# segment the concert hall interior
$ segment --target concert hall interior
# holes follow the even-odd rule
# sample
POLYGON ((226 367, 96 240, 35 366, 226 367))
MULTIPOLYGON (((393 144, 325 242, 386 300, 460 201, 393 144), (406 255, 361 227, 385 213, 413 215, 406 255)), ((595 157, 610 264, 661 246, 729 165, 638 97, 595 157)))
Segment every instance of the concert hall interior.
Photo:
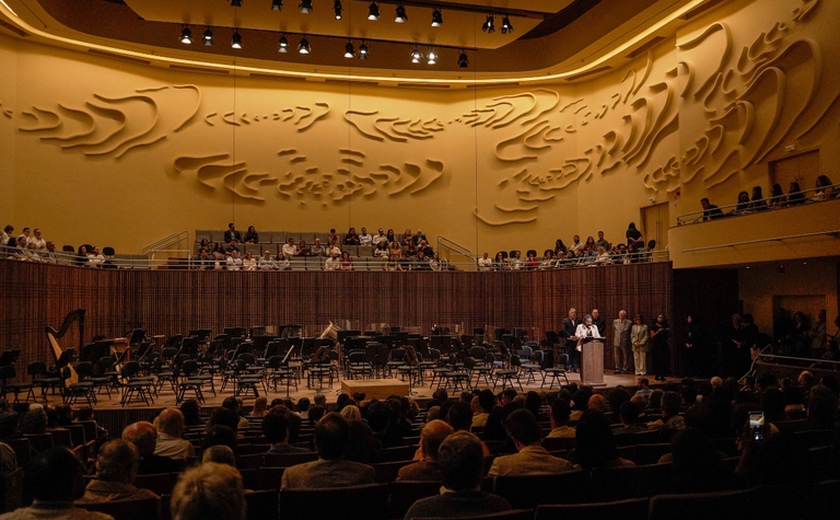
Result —
MULTIPOLYGON (((587 467, 574 442, 552 443, 554 402, 568 402, 573 429, 583 413, 602 413, 612 425, 620 459, 645 469, 634 492, 602 495, 569 477, 535 485, 580 487, 579 500, 530 496, 519 477, 499 475, 499 458, 523 449, 507 422, 499 418, 500 439, 474 427, 487 452, 481 490, 502 495, 523 519, 583 514, 644 518, 687 517, 675 493, 707 492, 709 505, 732 493, 733 510, 754 506, 774 518, 793 518, 759 484, 777 483, 751 472, 741 429, 750 412, 766 414, 768 429, 819 462, 810 508, 826 507, 840 470, 837 400, 840 387, 840 76, 839 1, 824 0, 0 0, 0 309, 0 440, 27 454, 0 477, 4 513, 38 498, 16 487, 43 445, 20 448, 27 435, 4 432, 3 417, 25 417, 28 404, 42 404, 50 414, 70 402, 74 413, 91 404, 108 437, 67 441, 94 477, 97 448, 136 421, 158 421, 162 411, 198 399, 205 420, 236 396, 252 426, 241 431, 237 461, 246 488, 275 495, 247 499, 281 517, 308 518, 281 498, 280 477, 251 460, 267 442, 253 409, 257 397, 285 400, 283 414, 300 414, 299 402, 326 398, 326 411, 343 411, 347 394, 367 425, 376 400, 403 397, 407 446, 418 445, 431 408, 464 400, 478 418, 482 390, 493 391, 490 411, 510 417, 505 388, 529 398, 550 454, 570 461, 593 482, 614 482, 587 467), (686 444, 696 428, 712 440, 727 472, 717 488, 679 480, 676 440, 687 424, 686 444), (640 425, 661 423, 628 442, 621 398, 641 391, 640 425), (722 394, 733 420, 710 428, 697 410, 713 415, 722 394), (830 395, 832 420, 815 428, 811 403, 830 395), (664 411, 673 393, 683 398, 676 416, 664 411), (786 410, 772 417, 776 397, 786 410)), ((387 455, 374 464, 380 490, 368 496, 399 504, 398 463, 387 455)), ((199 465, 205 431, 187 428, 185 436, 198 451, 184 465, 199 465)), ((413 501, 393 509, 385 505, 372 518, 403 518, 413 501)), ((313 449, 316 426, 305 421, 297 443, 313 449)), ((156 493, 171 496, 180 470, 156 493)), ((407 492, 416 499, 438 493, 436 489, 407 492)), ((126 512, 101 509, 120 520, 126 512)))

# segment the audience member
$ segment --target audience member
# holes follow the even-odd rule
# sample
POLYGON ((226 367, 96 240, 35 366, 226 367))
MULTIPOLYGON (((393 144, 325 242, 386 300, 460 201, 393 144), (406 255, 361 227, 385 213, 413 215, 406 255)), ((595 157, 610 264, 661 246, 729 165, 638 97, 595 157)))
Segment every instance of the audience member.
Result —
POLYGON ((572 464, 564 459, 552 456, 547 451, 541 444, 541 429, 537 420, 529 410, 523 409, 512 412, 504 422, 509 435, 513 440, 518 453, 512 455, 500 456, 495 459, 489 471, 489 476, 511 476, 556 474, 572 470, 572 464))
POLYGON ((588 410, 581 417, 576 426, 577 432, 575 439, 575 447, 577 466, 586 470, 601 467, 635 466, 633 462, 619 457, 610 422, 603 413, 597 410, 588 410))
POLYGON ((400 468, 397 480, 418 481, 441 481, 441 476, 438 461, 439 448, 442 442, 450 435, 454 433, 453 428, 445 422, 440 420, 432 420, 425 426, 421 432, 420 447, 422 460, 400 468))
POLYGON ((204 450, 202 454, 202 463, 206 463, 211 462, 219 464, 224 464, 232 467, 236 467, 236 455, 230 447, 223 445, 213 445, 204 450))
POLYGON ((649 429, 680 430, 685 429, 685 422, 683 417, 679 415, 682 403, 682 397, 674 391, 667 391, 663 393, 661 401, 661 410, 663 415, 662 419, 657 420, 646 425, 649 429))
POLYGON ((156 429, 151 423, 144 421, 140 421, 129 425, 122 431, 122 439, 133 444, 137 449, 140 457, 137 474, 142 475, 168 473, 175 473, 181 470, 181 465, 172 458, 154 455, 158 436, 156 429))
POLYGON ((552 431, 546 436, 549 438, 574 438, 576 433, 575 428, 568 426, 571 413, 571 409, 568 400, 561 398, 557 398, 552 403, 550 407, 550 420, 552 431))
POLYGON ((274 407, 264 417, 261 425, 264 437, 272 445, 268 453, 273 454, 300 453, 310 452, 304 447, 293 446, 289 444, 288 411, 281 410, 279 407, 274 407))
POLYGON ((246 520, 246 509, 242 477, 236 469, 227 465, 208 462, 186 472, 181 475, 174 489, 171 505, 172 520, 246 520))
POLYGON ((137 476, 139 460, 139 454, 137 448, 129 442, 120 439, 116 439, 106 443, 98 449, 96 464, 96 477, 88 483, 80 502, 102 502, 154 498, 159 497, 147 489, 136 488, 133 484, 137 476))
POLYGON ((183 413, 178 408, 165 408, 158 417, 158 436, 154 455, 168 457, 177 460, 183 460, 189 457, 195 457, 195 450, 190 442, 182 439, 185 425, 185 421, 183 413))

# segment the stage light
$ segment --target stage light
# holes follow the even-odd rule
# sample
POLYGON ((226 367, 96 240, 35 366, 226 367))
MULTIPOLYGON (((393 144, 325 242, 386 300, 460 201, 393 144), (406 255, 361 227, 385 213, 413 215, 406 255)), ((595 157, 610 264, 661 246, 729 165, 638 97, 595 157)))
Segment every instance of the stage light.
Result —
POLYGON ((283 0, 273 0, 272 3, 271 10, 274 11, 281 11, 281 10, 283 6, 283 0))
POLYGON ((427 64, 430 65, 434 65, 436 64, 438 60, 438 56, 434 49, 431 49, 427 57, 427 64))
POLYGON ((354 58, 356 55, 354 47, 352 43, 353 42, 348 42, 345 47, 345 51, 344 56, 346 58, 354 58))
POLYGON ((302 0, 299 6, 300 12, 303 14, 310 14, 313 10, 312 0, 302 0))
POLYGON ((284 35, 279 39, 279 43, 278 52, 281 53, 288 53, 288 49, 289 45, 287 40, 284 35))
POLYGON ((309 43, 305 37, 303 37, 300 42, 298 46, 298 50, 300 54, 308 55, 311 51, 311 47, 309 43))
POLYGON ((362 43, 359 48, 359 59, 363 60, 367 60, 368 58, 369 52, 368 48, 366 44, 362 43))
POLYGON ((369 7, 369 11, 368 20, 370 20, 374 21, 379 20, 380 16, 380 11, 378 6, 374 1, 369 7))
POLYGON ((395 22, 398 23, 405 23, 408 19, 406 11, 404 6, 398 5, 396 9, 395 22))
POLYGON ((188 27, 184 27, 181 32, 179 40, 181 44, 192 44, 192 41, 191 32, 188 27))
POLYGON ((412 63, 419 63, 423 60, 424 56, 422 52, 417 48, 415 47, 411 54, 411 59, 412 63))
POLYGON ((207 28, 203 35, 202 39, 205 46, 212 46, 214 42, 214 38, 213 33, 209 28, 207 28))
POLYGON ((494 20, 494 16, 492 15, 488 15, 485 22, 482 26, 482 31, 485 32, 490 33, 494 33, 495 31, 494 20))
POLYGON ((335 19, 337 20, 341 20, 342 18, 342 5, 340 0, 335 0, 334 5, 335 19))
POLYGON ((503 34, 511 33, 515 31, 508 17, 504 16, 502 23, 501 32, 503 34))
POLYGON ((443 25, 443 23, 442 12, 438 9, 434 9, 433 12, 432 17, 432 21, 431 26, 434 27, 439 27, 443 25))
POLYGON ((239 33, 235 32, 233 35, 231 43, 231 47, 234 49, 242 49, 243 45, 242 44, 242 39, 239 33))
POLYGON ((466 53, 462 51, 459 56, 458 61, 458 66, 461 68, 467 68, 469 64, 469 62, 468 57, 466 53))

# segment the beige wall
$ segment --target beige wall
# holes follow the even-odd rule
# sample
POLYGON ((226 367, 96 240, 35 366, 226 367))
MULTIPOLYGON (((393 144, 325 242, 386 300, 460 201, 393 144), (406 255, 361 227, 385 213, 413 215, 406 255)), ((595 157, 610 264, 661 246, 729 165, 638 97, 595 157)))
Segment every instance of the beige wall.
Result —
POLYGON ((233 219, 241 229, 312 231, 366 227, 421 228, 432 237, 440 233, 476 251, 551 247, 558 236, 569 244, 572 234, 593 235, 602 228, 610 240, 622 239, 628 221, 639 221, 639 207, 668 200, 672 224, 679 214, 696 210, 703 195, 725 205, 749 185, 767 185, 767 161, 784 155, 785 145, 821 149, 821 169, 830 175, 840 169, 836 98, 840 89, 840 43, 833 37, 840 8, 837 2, 789 0, 729 1, 695 20, 629 67, 585 82, 489 89, 428 90, 208 75, 156 68, 0 37, 0 88, 0 102, 14 109, 11 119, 0 115, 1 150, 0 185, 15 201, 0 208, 0 222, 41 227, 60 244, 91 242, 130 252, 174 231, 225 227, 233 219), (795 21, 794 7, 816 5, 807 17, 795 21))

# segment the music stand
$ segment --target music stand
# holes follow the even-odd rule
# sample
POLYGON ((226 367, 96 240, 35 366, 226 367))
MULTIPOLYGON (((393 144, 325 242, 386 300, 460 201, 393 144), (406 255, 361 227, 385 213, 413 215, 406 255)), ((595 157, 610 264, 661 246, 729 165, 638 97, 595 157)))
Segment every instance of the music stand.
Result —
POLYGON ((21 353, 21 350, 8 350, 0 354, 0 366, 10 365, 14 365, 21 353))

